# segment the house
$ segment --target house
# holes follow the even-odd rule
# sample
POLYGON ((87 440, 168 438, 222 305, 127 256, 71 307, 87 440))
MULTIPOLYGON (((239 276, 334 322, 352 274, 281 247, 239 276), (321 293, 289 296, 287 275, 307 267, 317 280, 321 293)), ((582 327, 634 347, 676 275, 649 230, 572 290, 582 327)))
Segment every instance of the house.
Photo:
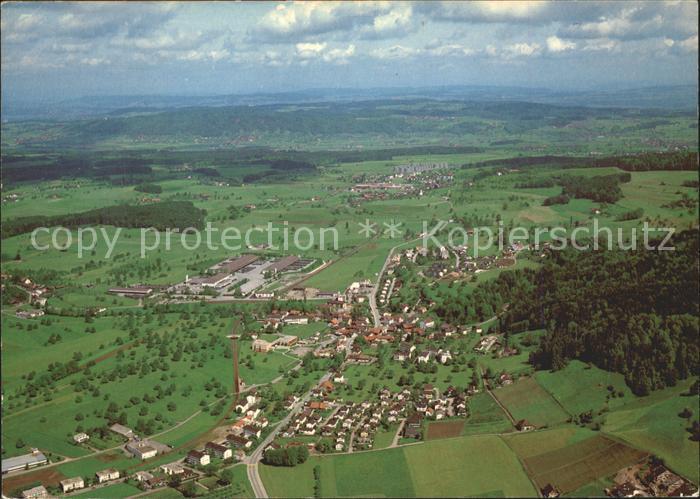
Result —
POLYGON ((526 420, 522 419, 517 422, 515 426, 518 431, 530 431, 535 429, 535 426, 530 423, 526 420))
POLYGON ((542 497, 547 498, 555 498, 560 496, 560 492, 559 491, 556 487, 551 484, 548 483, 545 487, 541 489, 542 497))
POLYGON ((212 442, 208 442, 205 446, 205 451, 211 455, 217 458, 222 459, 228 459, 232 457, 233 453, 232 449, 223 445, 212 442))
POLYGON ((118 479, 120 476, 120 472, 113 468, 109 468, 95 473, 98 483, 103 483, 112 480, 118 479))
POLYGON ((153 479, 154 475, 146 471, 137 471, 134 475, 135 480, 141 483, 146 482, 152 479, 153 479))
POLYGON ((420 439, 421 435, 421 425, 422 419, 420 415, 416 413, 414 413, 406 419, 403 429, 403 437, 409 438, 420 439))
POLYGON ((44 486, 41 485, 22 491, 22 499, 35 499, 48 498, 49 494, 47 490, 44 486))
POLYGON ((253 395, 248 394, 245 399, 238 403, 235 408, 237 412, 242 413, 246 412, 254 406, 259 400, 258 398, 253 395))
POLYGON ((113 432, 118 434, 128 439, 132 439, 135 435, 133 431, 129 428, 120 424, 114 424, 108 428, 113 432))
POLYGON ((334 390, 334 386, 332 382, 328 380, 321 382, 319 386, 319 387, 327 392, 331 392, 334 390))
POLYGON ((190 450, 186 457, 186 462, 193 466, 205 466, 210 464, 210 458, 209 454, 196 450, 190 450))
POLYGON ((400 342, 398 350, 394 353, 394 360, 401 362, 410 359, 416 349, 415 345, 404 342, 400 342))
POLYGON ((453 359, 450 351, 448 350, 443 350, 445 351, 440 351, 438 354, 438 360, 441 364, 445 364, 453 359))
POLYGON ((74 435, 73 434, 73 438, 74 442, 78 443, 82 443, 89 440, 90 436, 85 433, 81 432, 74 435))
POLYGON ((419 353, 416 359, 418 363, 426 363, 430 361, 431 359, 435 358, 436 352, 433 350, 427 350, 419 353))
POLYGON ((513 384, 513 380, 512 376, 508 373, 504 373, 499 376, 498 380, 500 384, 504 386, 513 384))
POLYGON ((243 428, 243 434, 245 437, 249 437, 260 438, 261 432, 261 430, 251 425, 245 425, 243 428))
POLYGON ((249 449, 252 445, 252 441, 244 437, 238 435, 228 434, 226 438, 230 445, 232 445, 235 447, 249 449))
POLYGON ((158 451, 146 441, 130 441, 126 446, 126 450, 130 452, 133 456, 138 458, 142 460, 148 459, 157 455, 158 451))
POLYGON ((260 339, 255 339, 252 344, 252 348, 253 352, 266 353, 273 349, 273 343, 260 339))
POLYGON ((435 393, 436 391, 432 384, 425 384, 423 388, 423 395, 427 400, 431 400, 435 397, 435 393))
POLYGON ((181 474, 185 471, 183 466, 177 462, 166 464, 160 466, 160 470, 166 475, 171 476, 181 474))
POLYGON ((60 485, 63 492, 64 493, 84 488, 84 481, 82 477, 74 477, 72 478, 68 478, 60 481, 60 485))

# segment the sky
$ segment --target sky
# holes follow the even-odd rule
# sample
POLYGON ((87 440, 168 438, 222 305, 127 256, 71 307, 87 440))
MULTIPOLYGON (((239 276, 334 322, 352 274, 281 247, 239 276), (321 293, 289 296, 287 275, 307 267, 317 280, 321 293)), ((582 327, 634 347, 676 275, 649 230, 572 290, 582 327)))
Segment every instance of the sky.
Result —
POLYGON ((224 2, 80 3, 4 2, 1 7, 2 81, 3 98, 30 102, 53 101, 93 95, 207 95, 286 91, 313 88, 353 88, 488 85, 569 89, 628 88, 659 85, 698 84, 698 4, 694 1, 643 1, 383 2, 224 2))

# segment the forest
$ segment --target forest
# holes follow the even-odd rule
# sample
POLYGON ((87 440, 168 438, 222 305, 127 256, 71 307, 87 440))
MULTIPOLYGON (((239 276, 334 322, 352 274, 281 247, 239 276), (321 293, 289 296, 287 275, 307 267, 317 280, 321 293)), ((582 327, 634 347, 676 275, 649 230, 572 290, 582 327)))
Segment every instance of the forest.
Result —
POLYGON ((623 250, 582 252, 571 250, 553 252, 547 262, 538 270, 528 269, 501 273, 497 279, 480 284, 471 295, 459 291, 444 298, 436 307, 437 314, 449 322, 484 318, 509 304, 507 311, 500 319, 499 328, 508 334, 541 328, 548 331, 529 360, 539 369, 562 369, 572 358, 589 362, 601 368, 623 374, 630 388, 639 395, 674 384, 679 380, 698 374, 700 355, 700 340, 698 336, 699 289, 698 232, 687 231, 674 236, 675 251, 623 250))
POLYGON ((131 228, 153 227, 160 230, 191 227, 201 229, 204 225, 205 211, 197 208, 189 201, 167 201, 163 202, 140 205, 118 205, 76 213, 52 216, 38 216, 20 217, 3 222, 1 234, 2 239, 29 232, 39 227, 61 226, 71 228, 83 225, 112 225, 120 227, 131 228))

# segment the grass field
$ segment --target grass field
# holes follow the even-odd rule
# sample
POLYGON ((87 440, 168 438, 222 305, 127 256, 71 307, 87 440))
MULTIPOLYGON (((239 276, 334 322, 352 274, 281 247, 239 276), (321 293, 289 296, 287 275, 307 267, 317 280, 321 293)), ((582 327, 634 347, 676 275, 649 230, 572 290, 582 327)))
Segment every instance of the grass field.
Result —
POLYGON ((686 430, 690 423, 677 415, 686 407, 695 411, 700 403, 697 395, 692 397, 684 396, 690 383, 686 381, 674 387, 655 392, 646 397, 633 400, 622 408, 607 414, 603 430, 634 445, 652 452, 662 458, 670 468, 697 483, 700 479, 700 443, 691 441, 686 430))
POLYGON ((524 419, 537 426, 554 425, 566 421, 569 416, 564 410, 537 382, 535 378, 527 377, 521 379, 510 385, 495 389, 494 393, 498 399, 508 410, 516 420, 524 419))
POLYGON ((498 405, 488 393, 483 392, 477 394, 470 399, 469 404, 470 415, 467 419, 462 430, 462 434, 466 435, 490 433, 502 433, 514 430, 506 415, 498 405))
POLYGON ((635 398, 624 381, 624 377, 620 374, 602 370, 594 366, 590 366, 578 361, 572 361, 563 369, 557 372, 539 371, 535 374, 535 378, 539 384, 571 414, 579 414, 588 410, 596 411, 605 406, 611 409, 618 408, 635 398), (610 393, 609 386, 611 386, 616 396, 608 399, 610 393))
POLYGON ((531 495, 535 492, 512 451, 498 437, 476 436, 440 440, 402 448, 309 459, 305 464, 294 468, 278 468, 261 465, 261 475, 268 491, 272 497, 289 497, 308 496, 313 494, 313 466, 321 466, 322 496, 357 497, 362 496, 413 497, 503 495, 510 496, 531 495))

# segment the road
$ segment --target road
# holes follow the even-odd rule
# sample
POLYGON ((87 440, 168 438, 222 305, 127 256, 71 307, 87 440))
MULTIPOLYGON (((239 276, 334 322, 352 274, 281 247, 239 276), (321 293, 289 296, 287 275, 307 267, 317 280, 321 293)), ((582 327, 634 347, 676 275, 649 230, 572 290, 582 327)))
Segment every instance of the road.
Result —
POLYGON ((376 302, 376 296, 383 275, 392 257, 395 250, 399 247, 421 238, 416 238, 412 240, 403 242, 391 248, 382 268, 378 275, 375 283, 369 296, 369 302, 373 318, 374 326, 376 327, 380 327, 380 317, 376 302))
MULTIPOLYGON (((278 423, 276 427, 258 446, 244 462, 247 464, 247 475, 254 492, 256 498, 267 498, 268 494, 260 477, 258 467, 258 462, 262 459, 265 448, 275 439, 277 435, 289 422, 294 415, 302 408, 311 395, 311 390, 301 397, 285 417, 278 423)), ((331 373, 327 371, 319 380, 316 386, 320 385, 331 377, 331 373)))

